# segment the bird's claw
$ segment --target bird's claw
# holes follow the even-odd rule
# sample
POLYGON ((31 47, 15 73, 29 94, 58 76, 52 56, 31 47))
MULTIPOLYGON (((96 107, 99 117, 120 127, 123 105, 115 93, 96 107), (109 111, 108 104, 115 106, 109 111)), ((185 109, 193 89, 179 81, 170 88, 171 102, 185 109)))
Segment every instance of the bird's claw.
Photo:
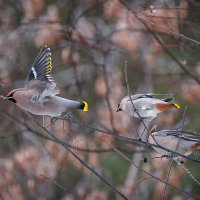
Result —
POLYGON ((51 123, 52 124, 58 120, 58 118, 56 117, 51 117, 51 121, 50 119, 51 123))
POLYGON ((71 112, 67 113, 63 116, 69 120, 73 117, 71 112))

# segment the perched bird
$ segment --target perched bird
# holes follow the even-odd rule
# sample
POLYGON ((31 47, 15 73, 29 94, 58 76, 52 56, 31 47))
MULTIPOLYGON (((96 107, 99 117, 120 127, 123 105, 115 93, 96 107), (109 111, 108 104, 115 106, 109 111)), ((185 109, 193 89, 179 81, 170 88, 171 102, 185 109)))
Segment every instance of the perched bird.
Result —
MULTIPOLYGON (((200 134, 192 132, 179 130, 166 130, 156 131, 155 127, 151 130, 151 134, 149 135, 148 142, 151 144, 160 145, 160 146, 185 155, 189 155, 195 150, 200 149, 200 134)), ((157 152, 164 156, 170 156, 173 154, 172 153, 164 149, 157 147, 152 146, 157 152)), ((172 155, 176 158, 178 156, 176 155, 172 155)))
POLYGON ((56 117, 61 115, 65 111, 70 108, 81 109, 79 110, 88 111, 88 106, 87 102, 83 101, 75 101, 63 98, 57 95, 59 94, 59 90, 51 74, 52 68, 51 56, 50 49, 47 45, 41 48, 39 53, 35 59, 33 63, 30 71, 25 83, 25 87, 13 90, 3 99, 13 102, 22 109, 36 115, 46 115, 52 117, 56 117))
POLYGON ((117 108, 116 112, 121 111, 123 111, 132 116, 142 119, 151 119, 156 117, 158 113, 167 110, 171 108, 179 108, 181 107, 177 104, 172 102, 173 100, 173 98, 169 98, 161 99, 156 98, 155 95, 151 94, 137 94, 135 95, 127 96, 122 99, 118 105, 118 110, 117 108))

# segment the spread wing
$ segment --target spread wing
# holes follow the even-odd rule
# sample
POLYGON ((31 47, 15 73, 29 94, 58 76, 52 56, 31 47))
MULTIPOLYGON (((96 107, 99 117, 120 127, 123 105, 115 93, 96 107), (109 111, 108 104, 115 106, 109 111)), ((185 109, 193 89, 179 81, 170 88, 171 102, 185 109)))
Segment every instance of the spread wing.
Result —
POLYGON ((38 95, 35 99, 38 101, 41 101, 44 97, 49 96, 53 96, 57 94, 59 94, 59 90, 51 74, 52 68, 51 55, 50 48, 46 47, 48 46, 46 45, 42 48, 41 48, 38 54, 33 63, 30 71, 25 83, 25 87, 27 88, 34 89, 37 91, 38 95))
POLYGON ((44 47, 40 49, 40 51, 35 59, 33 63, 30 71, 25 83, 25 87, 29 87, 29 83, 33 80, 38 80, 52 83, 56 83, 51 75, 52 67, 51 57, 50 48, 46 47, 48 46, 46 44, 44 47))
POLYGON ((54 96, 58 94, 59 94, 59 90, 56 85, 57 84, 49 82, 37 80, 33 80, 29 82, 28 87, 30 89, 34 91, 32 99, 33 104, 34 103, 39 103, 44 102, 42 101, 46 99, 45 98, 50 96, 54 96))

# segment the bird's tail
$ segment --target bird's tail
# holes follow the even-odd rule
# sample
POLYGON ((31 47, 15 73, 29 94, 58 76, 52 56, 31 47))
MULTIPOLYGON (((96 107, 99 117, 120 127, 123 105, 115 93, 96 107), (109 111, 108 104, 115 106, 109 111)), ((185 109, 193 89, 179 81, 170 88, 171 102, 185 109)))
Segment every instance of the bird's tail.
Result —
POLYGON ((189 148, 189 151, 193 151, 199 149, 200 149, 200 143, 197 143, 193 145, 189 148))
POLYGON ((157 109, 161 110, 159 111, 164 111, 174 107, 176 108, 180 108, 181 107, 177 104, 175 103, 159 103, 155 104, 157 109))
POLYGON ((78 107, 78 109, 85 111, 85 112, 88 111, 88 103, 85 101, 81 101, 78 103, 80 103, 78 107))
POLYGON ((179 109, 180 107, 180 105, 175 103, 172 103, 172 104, 174 107, 179 109))

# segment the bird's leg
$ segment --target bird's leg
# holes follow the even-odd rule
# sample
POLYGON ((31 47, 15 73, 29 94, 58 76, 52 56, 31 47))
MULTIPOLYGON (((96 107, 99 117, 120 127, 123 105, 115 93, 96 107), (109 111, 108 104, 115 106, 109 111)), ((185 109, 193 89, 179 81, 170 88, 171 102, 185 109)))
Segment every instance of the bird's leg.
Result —
POLYGON ((50 125, 51 125, 57 121, 59 119, 56 117, 51 117, 50 123, 51 121, 50 125))
POLYGON ((67 120, 68 121, 69 131, 68 135, 70 136, 71 134, 71 117, 72 119, 71 111, 70 113, 66 113, 64 116, 67 120))
POLYGON ((43 114, 43 127, 47 128, 45 126, 45 116, 43 114))
POLYGON ((48 128, 49 127, 59 119, 55 117, 51 117, 50 122, 50 123, 46 125, 45 123, 44 116, 43 117, 43 127, 48 128))
POLYGON ((67 129, 65 124, 65 120, 62 119, 62 132, 64 133, 67 129))
POLYGON ((69 121, 71 121, 72 115, 72 113, 70 111, 69 113, 65 113, 64 117, 69 121))

